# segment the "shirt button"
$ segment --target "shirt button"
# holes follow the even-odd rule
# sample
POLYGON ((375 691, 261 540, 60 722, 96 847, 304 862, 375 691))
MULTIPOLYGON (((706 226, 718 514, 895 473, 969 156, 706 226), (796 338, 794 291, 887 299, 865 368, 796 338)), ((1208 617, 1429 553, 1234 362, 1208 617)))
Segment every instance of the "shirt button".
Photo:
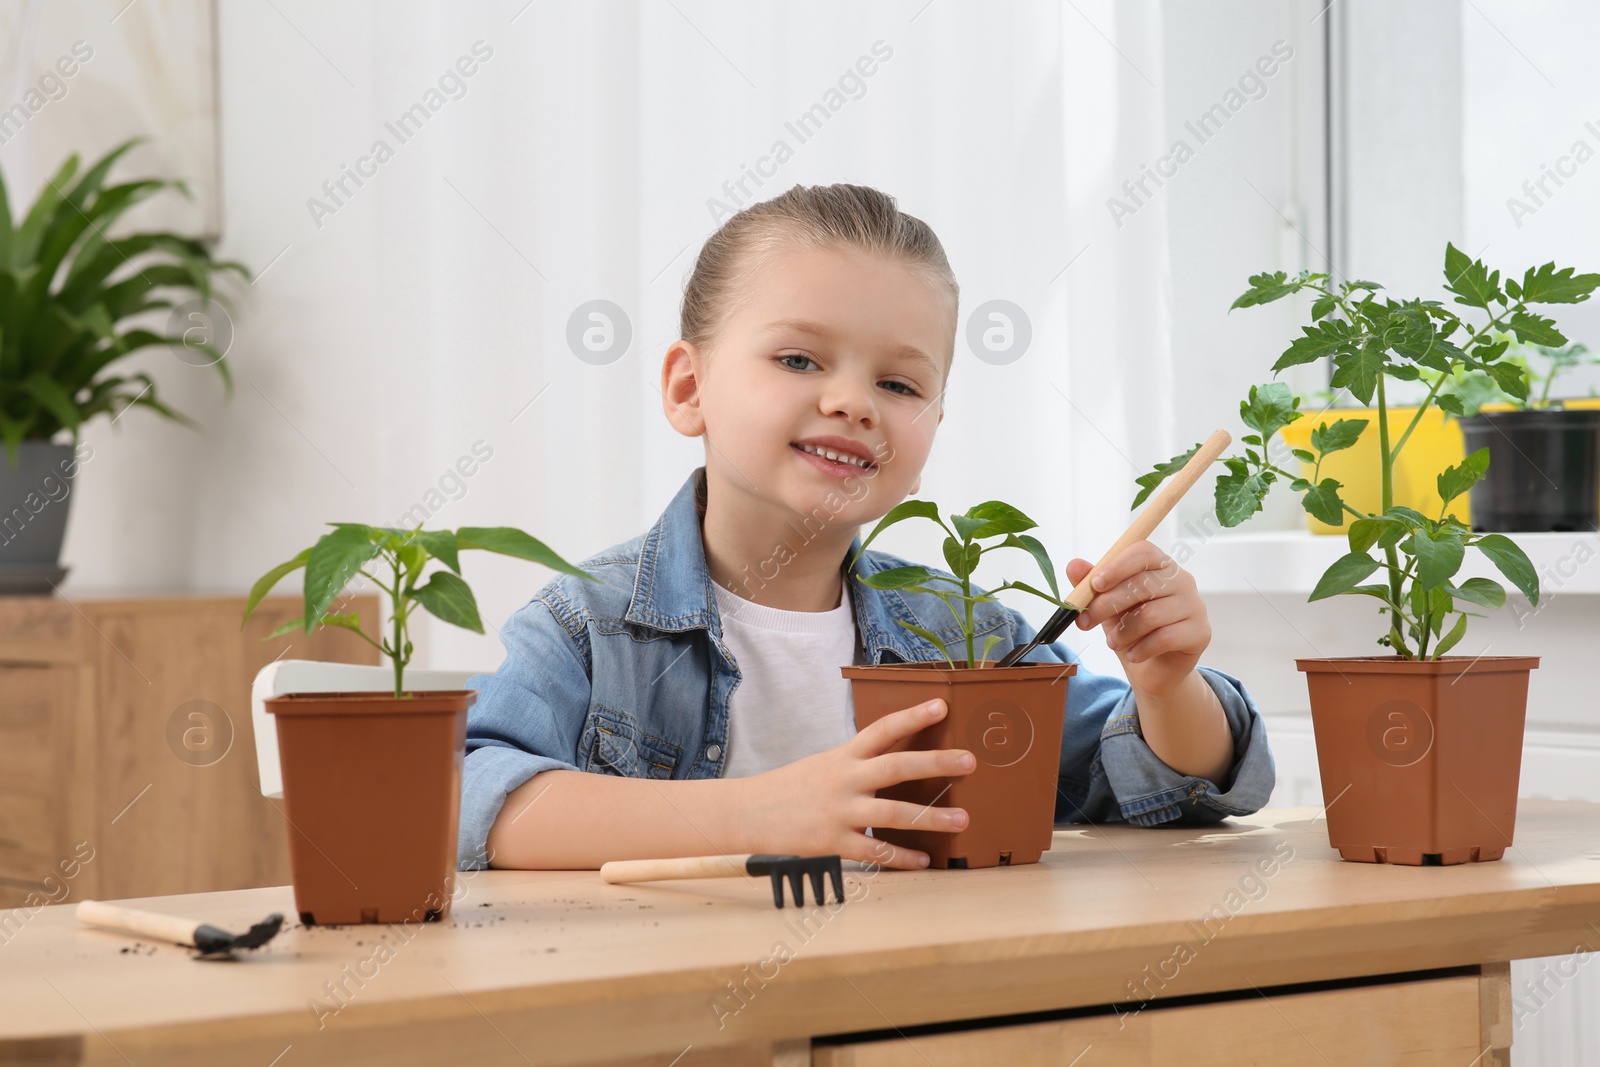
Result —
POLYGON ((713 743, 706 750, 706 758, 714 762, 720 760, 722 749, 720 745, 713 743))

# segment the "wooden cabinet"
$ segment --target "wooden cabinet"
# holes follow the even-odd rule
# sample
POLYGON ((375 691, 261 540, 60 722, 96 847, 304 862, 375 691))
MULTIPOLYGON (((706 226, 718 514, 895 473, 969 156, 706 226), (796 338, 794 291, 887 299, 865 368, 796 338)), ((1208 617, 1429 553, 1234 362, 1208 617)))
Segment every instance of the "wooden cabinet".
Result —
MULTIPOLYGON (((377 651, 354 634, 333 628, 263 640, 276 626, 301 615, 302 601, 294 596, 268 597, 241 630, 244 596, 73 597, 0 598, 0 908, 91 898, 107 899, 284 885, 290 881, 285 820, 278 805, 259 794, 250 709, 250 683, 260 667, 282 657, 376 664, 377 651)), ((370 634, 379 622, 376 596, 349 598, 370 634)))
POLYGON ((1471 969, 1466 973, 1391 981, 1359 982, 1306 991, 1269 989, 1204 998, 1178 1006, 1150 1006, 1141 1011, 1092 1010, 1071 1018, 1007 1025, 981 1025, 935 1033, 903 1033, 863 1041, 827 1039, 814 1044, 809 1062, 814 1067, 986 1067, 994 1065, 1113 1063, 1126 1067, 1231 1067, 1243 1063, 1269 1063, 1277 1067, 1324 1067, 1328 1064, 1404 1063, 1413 1067, 1503 1067, 1510 1063, 1511 1031, 1509 965, 1501 962, 1471 969))

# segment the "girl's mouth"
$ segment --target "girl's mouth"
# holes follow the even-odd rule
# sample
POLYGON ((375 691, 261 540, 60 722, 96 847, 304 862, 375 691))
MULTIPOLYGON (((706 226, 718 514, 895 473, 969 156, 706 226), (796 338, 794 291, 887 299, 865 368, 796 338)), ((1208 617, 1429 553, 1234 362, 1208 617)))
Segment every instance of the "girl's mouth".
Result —
POLYGON ((834 453, 839 459, 829 459, 798 444, 792 444, 791 449, 800 454, 803 459, 824 473, 837 477, 846 477, 857 476, 875 471, 875 464, 859 460, 855 457, 846 457, 839 453, 834 453))

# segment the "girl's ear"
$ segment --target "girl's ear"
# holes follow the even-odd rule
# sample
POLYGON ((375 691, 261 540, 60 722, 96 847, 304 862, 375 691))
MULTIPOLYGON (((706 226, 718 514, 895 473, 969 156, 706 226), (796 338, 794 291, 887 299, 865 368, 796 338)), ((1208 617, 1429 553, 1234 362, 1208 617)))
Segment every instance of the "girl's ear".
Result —
POLYGON ((701 436, 705 431, 705 421, 700 404, 701 394, 696 365, 701 355, 697 347, 679 339, 670 346, 663 361, 661 389, 664 410, 672 426, 684 436, 693 437, 701 436))

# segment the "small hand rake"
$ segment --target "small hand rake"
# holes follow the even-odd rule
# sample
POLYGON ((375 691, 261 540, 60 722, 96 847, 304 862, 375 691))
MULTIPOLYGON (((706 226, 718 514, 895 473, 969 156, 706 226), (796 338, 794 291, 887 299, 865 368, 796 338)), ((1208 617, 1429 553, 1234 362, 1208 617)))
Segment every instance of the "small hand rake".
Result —
POLYGON ((608 883, 627 883, 664 879, 719 877, 768 874, 771 878, 775 907, 784 907, 783 882, 788 879, 795 906, 804 907, 804 878, 809 877, 817 904, 825 903, 824 875, 830 875, 836 902, 844 903, 842 867, 840 855, 809 856, 774 854, 740 854, 691 857, 612 861, 601 864, 600 875, 608 883))

